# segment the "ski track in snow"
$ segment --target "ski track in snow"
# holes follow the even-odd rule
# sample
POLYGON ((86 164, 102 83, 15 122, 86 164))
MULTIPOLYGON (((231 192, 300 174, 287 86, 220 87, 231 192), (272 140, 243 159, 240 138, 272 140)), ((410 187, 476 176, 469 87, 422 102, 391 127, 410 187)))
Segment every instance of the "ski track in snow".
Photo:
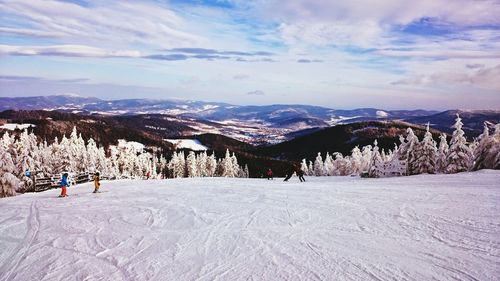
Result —
POLYGON ((69 198, 57 198, 59 189, 0 199, 0 280, 284 280, 500 280, 500 171, 485 171, 448 175, 423 175, 408 177, 377 179, 363 179, 352 177, 309 177, 307 183, 299 183, 297 177, 286 183, 280 180, 215 178, 142 181, 122 180, 102 183, 102 190, 110 191, 93 195, 91 183, 68 188, 69 198))

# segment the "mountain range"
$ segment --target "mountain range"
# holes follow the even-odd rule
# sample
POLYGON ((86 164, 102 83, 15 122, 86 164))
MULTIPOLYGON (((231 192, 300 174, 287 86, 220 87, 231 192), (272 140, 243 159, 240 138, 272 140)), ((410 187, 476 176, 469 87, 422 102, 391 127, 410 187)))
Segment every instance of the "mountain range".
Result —
POLYGON ((274 144, 290 140, 332 126, 367 121, 399 120, 419 125, 430 123, 433 128, 449 133, 458 112, 464 120, 464 129, 469 137, 475 137, 481 133, 484 122, 495 123, 500 120, 500 111, 472 111, 452 110, 441 112, 430 110, 386 110, 374 108, 364 108, 348 110, 341 110, 318 106, 302 105, 287 105, 283 104, 256 106, 243 106, 224 103, 181 100, 136 99, 104 100, 93 97, 82 97, 74 95, 56 95, 54 96, 22 97, 11 98, 7 97, 0 97, 0 111, 11 110, 36 110, 55 111, 78 114, 84 116, 115 116, 117 120, 126 121, 143 130, 163 132, 165 137, 187 136, 208 133, 222 134, 239 140, 254 144, 274 144))

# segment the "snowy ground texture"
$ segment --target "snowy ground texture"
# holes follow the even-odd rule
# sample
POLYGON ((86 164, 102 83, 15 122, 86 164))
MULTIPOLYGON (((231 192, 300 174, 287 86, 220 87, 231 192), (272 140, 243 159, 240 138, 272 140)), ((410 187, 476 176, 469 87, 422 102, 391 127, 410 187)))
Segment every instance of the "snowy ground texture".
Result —
POLYGON ((309 178, 301 185, 296 177, 289 182, 254 179, 181 179, 158 181, 128 181, 102 182, 103 193, 93 195, 91 183, 69 188, 70 198, 56 198, 59 190, 0 199, 0 280, 456 280, 500 280, 500 171, 482 171, 454 175, 422 175, 409 177, 378 179, 365 179, 346 177, 309 178))

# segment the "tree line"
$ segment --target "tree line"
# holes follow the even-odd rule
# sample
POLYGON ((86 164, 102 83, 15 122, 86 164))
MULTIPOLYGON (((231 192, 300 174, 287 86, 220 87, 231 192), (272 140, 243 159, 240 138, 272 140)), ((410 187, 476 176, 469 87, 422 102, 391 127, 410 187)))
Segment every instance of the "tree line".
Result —
POLYGON ((300 167, 308 176, 328 176, 357 175, 361 174, 370 177, 379 177, 413 175, 426 173, 430 174, 439 173, 454 173, 484 169, 500 169, 500 124, 495 125, 493 134, 490 135, 488 124, 484 123, 484 131, 479 137, 468 143, 462 130, 463 124, 458 114, 453 126, 454 130, 449 144, 445 133, 441 134, 438 143, 433 139, 428 123, 426 132, 422 140, 418 139, 411 128, 407 129, 406 137, 401 135, 399 137, 400 142, 399 146, 395 145, 394 149, 386 151, 380 150, 376 141, 371 145, 360 148, 356 146, 349 155, 344 156, 337 152, 331 154, 327 152, 323 158, 320 152, 314 161, 303 159, 300 167))
POLYGON ((50 145, 45 141, 40 141, 34 133, 25 130, 18 135, 12 135, 7 132, 0 139, 0 197, 11 196, 19 192, 25 192, 34 190, 32 177, 25 176, 28 170, 33 176, 42 177, 58 175, 64 172, 75 174, 86 172, 91 174, 98 171, 103 178, 112 179, 158 179, 174 177, 249 177, 248 166, 241 167, 236 156, 227 150, 224 158, 217 159, 214 153, 208 155, 206 151, 196 154, 191 150, 186 156, 183 151, 174 153, 169 161, 162 154, 157 152, 154 147, 146 149, 142 144, 120 140, 117 145, 111 145, 107 151, 90 137, 86 142, 74 127, 70 137, 63 136, 61 140, 56 137, 50 145))

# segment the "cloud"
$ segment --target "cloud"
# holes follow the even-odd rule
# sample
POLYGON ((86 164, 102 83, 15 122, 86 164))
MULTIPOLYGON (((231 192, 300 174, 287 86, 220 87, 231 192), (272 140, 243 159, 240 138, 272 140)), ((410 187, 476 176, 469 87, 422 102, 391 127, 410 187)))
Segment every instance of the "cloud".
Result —
POLYGON ((246 74, 237 74, 239 75, 234 75, 233 78, 235 80, 244 80, 249 78, 250 76, 246 74))
POLYGON ((322 60, 316 59, 310 60, 312 59, 298 59, 297 62, 300 63, 319 63, 324 61, 322 60))
POLYGON ((499 65, 492 67, 481 66, 473 68, 473 72, 455 71, 443 71, 430 74, 425 74, 415 75, 407 78, 392 82, 393 85, 425 85, 423 86, 441 85, 449 87, 453 87, 459 85, 468 85, 480 88, 494 90, 500 90, 500 63, 499 65))
POLYGON ((259 90, 254 90, 256 91, 247 92, 247 95, 253 95, 260 96, 264 96, 265 94, 263 91, 259 90))
POLYGON ((486 65, 482 64, 466 64, 466 67, 470 69, 475 69, 482 68, 486 65))
POLYGON ((83 40, 97 43, 139 43, 152 46, 179 46, 197 44, 207 40, 188 31, 184 21, 177 13, 165 5, 151 2, 125 1, 110 2, 106 1, 97 1, 87 6, 82 6, 72 3, 51 0, 41 1, 20 0, 14 1, 0 2, 0 11, 2 18, 15 18, 19 22, 23 22, 23 26, 11 27, 2 27, 0 33, 8 34, 27 35, 35 37, 54 37, 59 39, 79 42, 83 40))
POLYGON ((500 58, 500 51, 492 51, 470 50, 378 50, 373 52, 375 54, 392 57, 410 57, 433 58, 437 59, 458 58, 466 59, 477 58, 500 58))
MULTIPOLYGON (((220 54, 238 53, 236 52, 209 52, 208 49, 188 49, 192 51, 184 53, 142 55, 139 51, 131 50, 110 50, 94 47, 82 45, 64 45, 42 46, 22 46, 0 45, 0 55, 23 56, 52 56, 75 57, 113 58, 142 58, 155 60, 172 61, 181 61, 191 59, 201 59, 210 61, 215 60, 228 60, 232 59, 236 61, 255 62, 259 61, 264 62, 274 62, 274 60, 268 57, 252 59, 246 59, 236 55, 232 56, 228 55, 222 55, 220 54), (193 50, 206 50, 204 51, 195 51, 193 50)), ((259 56, 255 54, 251 56, 259 56)))
POLYGON ((174 61, 183 60, 187 60, 189 57, 183 54, 171 54, 167 55, 155 54, 157 55, 152 55, 144 56, 144 58, 158 60, 174 61))
POLYGON ((42 77, 28 76, 6 75, 0 75, 0 81, 9 82, 31 82, 35 81, 42 82, 63 83, 81 83, 86 82, 91 80, 87 78, 81 78, 59 79, 47 79, 42 77))
POLYGON ((0 45, 0 54, 3 55, 28 56, 34 56, 38 55, 45 56, 54 56, 77 57, 100 57, 104 58, 115 57, 132 57, 136 58, 141 56, 140 52, 131 50, 107 50, 95 47, 80 45, 64 45, 42 46, 22 46, 0 45))
POLYGON ((246 56, 274 56, 275 54, 271 52, 261 51, 254 52, 234 51, 223 51, 214 49, 196 48, 175 48, 171 49, 168 49, 164 51, 179 53, 191 54, 200 55, 225 55, 246 56))
POLYGON ((174 54, 158 54, 145 56, 145 58, 151 59, 164 60, 176 60, 199 59, 203 59, 211 61, 214 60, 231 60, 249 62, 262 61, 267 62, 274 61, 268 56, 274 56, 275 54, 270 52, 260 51, 254 52, 232 51, 222 51, 214 49, 196 48, 171 48, 164 51, 174 54), (256 59, 249 59, 246 57, 256 57, 256 59))

